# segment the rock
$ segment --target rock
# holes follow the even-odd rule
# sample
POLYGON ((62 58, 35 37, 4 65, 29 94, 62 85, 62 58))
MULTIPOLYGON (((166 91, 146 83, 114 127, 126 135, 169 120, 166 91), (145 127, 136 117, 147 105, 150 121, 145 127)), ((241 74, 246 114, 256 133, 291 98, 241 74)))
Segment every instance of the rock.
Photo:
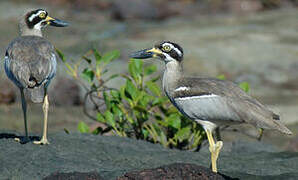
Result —
POLYGON ((74 172, 70 173, 55 173, 48 176, 43 179, 44 180, 103 180, 103 178, 96 172, 81 173, 79 172, 74 172))
POLYGON ((166 6, 161 6, 164 8, 160 9, 159 7, 161 7, 148 0, 141 0, 143 1, 136 0, 124 0, 126 1, 120 0, 114 0, 113 2, 111 15, 113 19, 118 20, 137 19, 158 20, 163 19, 167 17, 172 15, 173 14, 167 10, 166 6))
POLYGON ((226 4, 227 8, 227 9, 229 12, 240 13, 251 13, 255 12, 260 11, 263 9, 263 5, 262 5, 261 1, 257 0, 228 0, 226 4))
POLYGON ((14 86, 11 81, 10 83, 9 80, 2 80, 2 82, 0 84, 0 104, 11 104, 15 102, 16 100, 16 95, 17 87, 14 87, 14 86))
POLYGON ((130 180, 134 179, 145 180, 149 180, 153 179, 156 180, 177 179, 175 180, 189 179, 214 180, 224 180, 225 178, 219 174, 214 173, 209 169, 205 167, 200 166, 193 164, 173 163, 175 164, 172 164, 153 169, 147 169, 139 171, 135 171, 127 173, 122 176, 117 178, 117 180, 130 180))
POLYGON ((293 138, 289 143, 287 147, 287 149, 295 152, 298 152, 298 136, 297 136, 293 138))
POLYGON ((82 103, 80 96, 80 88, 76 81, 68 78, 60 78, 56 80, 56 81, 53 85, 53 87, 50 87, 49 90, 49 96, 51 101, 56 105, 81 105, 82 103))
MULTIPOLYGON (((41 179, 47 177, 52 174, 58 174, 78 172, 82 173, 97 172, 104 179, 115 179, 124 175, 133 174, 137 175, 137 171, 149 174, 148 168, 156 172, 159 169, 167 172, 157 172, 167 176, 171 176, 175 168, 178 174, 183 175, 183 172, 204 172, 200 166, 208 168, 210 164, 210 154, 206 146, 200 152, 196 152, 173 150, 164 148, 160 145, 138 140, 113 136, 97 136, 90 134, 84 134, 74 133, 68 134, 64 133, 50 134, 49 137, 50 145, 42 146, 29 143, 22 145, 12 140, 16 133, 4 131, 0 131, 0 179, 41 179), (5 133, 5 138, 1 135, 5 133), (177 163, 181 164, 178 167, 177 163), (202 171, 199 171, 200 167, 202 171)), ((218 160, 218 171, 228 177, 246 179, 298 179, 298 153, 290 152, 280 152, 268 145, 258 142, 252 143, 242 142, 236 142, 231 144, 225 143, 218 160)), ((197 176, 197 174, 192 175, 197 176)))

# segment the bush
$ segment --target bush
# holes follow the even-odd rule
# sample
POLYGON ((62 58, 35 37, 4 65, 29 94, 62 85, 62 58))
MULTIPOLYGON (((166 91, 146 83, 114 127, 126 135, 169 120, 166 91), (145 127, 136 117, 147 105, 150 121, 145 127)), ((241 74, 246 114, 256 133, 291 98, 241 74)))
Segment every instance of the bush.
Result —
POLYGON ((84 111, 88 117, 103 124, 105 128, 99 127, 91 132, 89 127, 84 122, 80 122, 78 126, 79 131, 85 133, 101 134, 112 133, 119 136, 145 140, 154 143, 159 143, 166 147, 173 148, 191 150, 196 150, 205 138, 205 134, 200 125, 184 117, 178 111, 163 94, 160 88, 157 84, 158 77, 154 77, 155 73, 157 69, 155 65, 144 66, 142 61, 131 59, 128 65, 128 74, 115 74, 107 77, 103 76, 109 71, 105 67, 112 61, 119 57, 119 52, 115 51, 109 52, 101 56, 97 50, 93 49, 84 56, 78 61, 74 63, 69 63, 61 52, 57 50, 58 54, 67 68, 67 72, 74 78, 80 82, 87 91, 84 100, 85 102, 84 111), (125 82, 119 89, 107 87, 106 83, 115 78, 123 78, 125 82), (95 107, 96 117, 92 116, 86 109, 86 102, 89 99, 95 107), (88 66, 80 73, 78 72, 82 65, 83 61, 88 66))

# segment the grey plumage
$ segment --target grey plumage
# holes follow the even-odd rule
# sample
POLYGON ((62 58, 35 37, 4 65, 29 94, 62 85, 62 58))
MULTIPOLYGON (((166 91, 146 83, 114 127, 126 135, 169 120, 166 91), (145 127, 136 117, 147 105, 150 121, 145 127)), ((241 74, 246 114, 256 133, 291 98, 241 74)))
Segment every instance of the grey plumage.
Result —
POLYGON ((5 70, 9 78, 20 88, 24 88, 28 92, 30 99, 34 102, 38 103, 42 102, 45 94, 45 90, 56 72, 56 59, 55 50, 51 43, 45 39, 41 37, 37 36, 20 36, 11 42, 7 49, 6 53, 5 64, 5 70))
POLYGON ((207 120, 219 125, 221 124, 238 123, 248 123, 260 128, 269 129, 275 129, 287 134, 292 134, 284 125, 278 122, 280 116, 274 113, 255 99, 250 96, 234 83, 229 81, 222 80, 211 78, 189 78, 180 78, 174 88, 177 89, 180 87, 188 87, 188 89, 168 92, 170 98, 185 115, 192 119, 196 119, 207 120))
POLYGON ((217 167, 216 162, 220 151, 223 145, 223 141, 214 141, 212 134, 213 131, 217 126, 222 125, 240 123, 246 123, 251 124, 259 128, 268 129, 274 129, 286 134, 293 134, 290 130, 279 121, 279 115, 274 113, 259 102, 247 94, 233 82, 211 78, 185 77, 182 70, 183 50, 178 44, 167 41, 167 42, 158 43, 153 48, 143 50, 136 52, 131 55, 132 58, 143 59, 154 57, 158 57, 165 62, 165 69, 162 82, 164 91, 170 100, 176 107, 179 111, 189 118, 202 125, 206 133, 209 143, 209 148, 211 155, 212 168, 213 172, 217 172, 217 167))
POLYGON ((49 105, 47 91, 48 86, 51 80, 56 75, 56 64, 57 66, 55 50, 49 41, 42 37, 42 29, 49 25, 60 27, 68 26, 69 23, 50 17, 46 11, 42 9, 36 9, 38 10, 33 10, 26 13, 19 23, 19 28, 20 36, 14 39, 8 46, 5 56, 5 61, 4 65, 5 71, 9 79, 11 79, 20 90, 25 129, 25 136, 21 138, 17 138, 16 140, 22 143, 26 143, 30 141, 27 128, 27 105, 24 93, 25 91, 29 96, 30 100, 35 103, 39 103, 43 102, 44 120, 44 124, 43 135, 40 141, 34 141, 35 144, 49 144, 47 137, 47 129, 48 109, 49 105))

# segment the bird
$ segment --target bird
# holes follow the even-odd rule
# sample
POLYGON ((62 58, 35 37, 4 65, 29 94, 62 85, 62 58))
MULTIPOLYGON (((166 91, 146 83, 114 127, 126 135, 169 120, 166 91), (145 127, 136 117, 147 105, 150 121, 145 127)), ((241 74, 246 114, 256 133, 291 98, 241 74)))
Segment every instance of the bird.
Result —
POLYGON ((163 41, 163 42, 155 44, 154 47, 134 52, 130 55, 131 58, 138 59, 159 58, 165 63, 165 68, 162 79, 162 86, 166 95, 174 106, 185 116, 201 125, 206 133, 209 144, 209 150, 211 154, 211 167, 213 172, 217 173, 217 161, 220 151, 223 146, 223 141, 216 141, 213 138, 213 132, 218 126, 225 125, 245 123, 250 124, 258 128, 267 129, 272 129, 277 130, 285 134, 291 135, 292 133, 288 128, 279 121, 280 117, 241 89, 238 85, 230 81, 209 77, 189 77, 184 75, 182 65, 184 53, 182 47, 175 43, 168 41, 163 41))
POLYGON ((21 96, 23 114, 25 130, 25 135, 15 139, 22 144, 30 142, 30 139, 28 135, 27 122, 27 104, 24 93, 25 91, 28 95, 30 100, 34 103, 43 103, 44 121, 43 133, 42 138, 38 141, 32 141, 36 144, 49 144, 47 137, 47 130, 48 110, 49 106, 47 90, 52 78, 55 76, 56 72, 57 59, 54 47, 47 39, 43 38, 42 31, 47 26, 63 27, 68 26, 68 22, 53 18, 49 16, 47 11, 43 9, 36 9, 28 12, 23 16, 19 22, 19 36, 10 42, 6 50, 4 62, 4 67, 7 77, 19 88, 21 96))

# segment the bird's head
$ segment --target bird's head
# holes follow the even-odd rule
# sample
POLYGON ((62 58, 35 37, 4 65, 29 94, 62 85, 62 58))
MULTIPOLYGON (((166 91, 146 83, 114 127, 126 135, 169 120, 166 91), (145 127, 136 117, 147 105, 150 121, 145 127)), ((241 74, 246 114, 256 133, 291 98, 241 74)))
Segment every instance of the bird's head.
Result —
POLYGON ((181 62, 183 59, 183 49, 177 44, 169 41, 165 41, 155 45, 153 48, 146 49, 132 53, 130 57, 132 58, 139 59, 145 59, 154 57, 158 57, 166 63, 173 61, 181 62))
POLYGON ((34 10, 27 12, 22 20, 21 18, 20 27, 21 31, 40 31, 44 28, 49 25, 57 27, 63 27, 68 26, 68 23, 64 21, 50 17, 48 14, 48 12, 42 9, 36 9, 38 10, 34 10))

